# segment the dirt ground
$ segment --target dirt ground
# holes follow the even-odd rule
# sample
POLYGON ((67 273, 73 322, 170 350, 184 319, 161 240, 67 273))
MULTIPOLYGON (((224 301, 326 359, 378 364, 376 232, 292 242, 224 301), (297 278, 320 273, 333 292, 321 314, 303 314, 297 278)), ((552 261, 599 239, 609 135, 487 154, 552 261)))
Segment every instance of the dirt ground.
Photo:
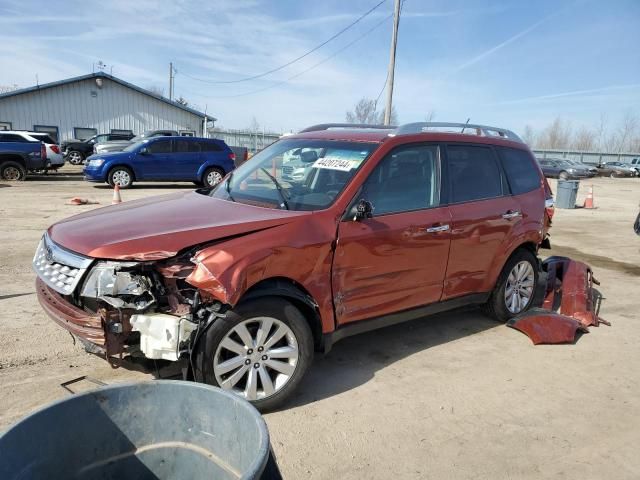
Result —
MULTIPOLYGON (((631 230, 640 198, 640 179, 606 179, 582 182, 578 203, 582 203, 588 184, 594 184, 596 210, 557 210, 552 233, 553 254, 566 254, 591 263, 605 298, 600 314, 613 324, 592 329, 573 345, 535 346, 523 334, 491 321, 475 309, 449 313, 353 337, 338 343, 327 357, 318 356, 297 395, 284 410, 265 415, 278 461, 286 479, 488 478, 640 479, 640 371, 639 324, 640 239, 631 230)), ((112 190, 83 182, 74 168, 66 167, 61 173, 0 187, 0 431, 28 413, 67 394, 59 384, 85 374, 109 383, 148 378, 152 376, 111 367, 73 344, 70 335, 50 321, 37 304, 30 261, 43 230, 53 222, 96 206, 72 206, 65 204, 74 195, 110 204, 112 190)), ((144 185, 122 192, 125 200, 175 191, 192 185, 144 185)))

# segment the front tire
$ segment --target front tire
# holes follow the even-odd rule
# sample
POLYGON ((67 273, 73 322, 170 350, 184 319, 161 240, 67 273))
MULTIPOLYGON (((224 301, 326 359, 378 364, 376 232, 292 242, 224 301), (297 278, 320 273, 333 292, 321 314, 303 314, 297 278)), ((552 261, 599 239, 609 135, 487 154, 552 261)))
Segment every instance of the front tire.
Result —
POLYGON ((84 156, 81 152, 73 150, 67 154, 67 159, 71 165, 80 165, 82 164, 84 160, 84 156))
POLYGON ((539 277, 539 264, 536 256, 527 249, 521 248, 514 252, 505 264, 492 293, 485 307, 485 313, 500 322, 505 322, 511 318, 523 313, 531 307, 534 298, 539 277))
POLYGON ((312 361, 314 345, 310 327, 301 312, 291 302, 275 297, 264 297, 241 304, 227 313, 226 317, 216 319, 196 347, 195 355, 194 375, 196 380, 228 390, 243 397, 261 411, 268 411, 282 404, 295 390, 312 361))
POLYGON ((214 186, 221 182, 224 177, 224 171, 215 167, 213 167, 206 170, 204 174, 202 179, 202 183, 204 187, 209 188, 214 186))
POLYGON ((0 164, 0 179, 6 181, 23 181, 26 179, 27 173, 26 169, 20 163, 13 161, 7 161, 0 164))
POLYGON ((119 185, 120 189, 126 189, 130 187, 133 183, 133 173, 129 168, 125 167, 113 167, 109 172, 108 176, 107 181, 111 187, 115 187, 116 184, 119 185))

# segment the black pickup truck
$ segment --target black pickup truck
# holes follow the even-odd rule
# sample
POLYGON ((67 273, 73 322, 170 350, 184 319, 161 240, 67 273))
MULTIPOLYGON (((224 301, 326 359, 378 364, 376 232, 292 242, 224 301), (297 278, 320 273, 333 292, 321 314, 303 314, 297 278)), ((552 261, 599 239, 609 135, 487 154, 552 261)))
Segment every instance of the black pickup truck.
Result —
POLYGON ((93 154, 93 149, 95 144, 111 141, 128 141, 134 137, 133 133, 111 133, 109 134, 103 134, 95 135, 85 140, 80 140, 74 139, 62 142, 61 146, 63 154, 68 162, 74 165, 81 165, 87 157, 93 154))
POLYGON ((43 170, 47 168, 48 164, 45 145, 41 142, 13 142, 4 138, 0 143, 0 180, 5 181, 20 181, 25 180, 28 171, 43 170))

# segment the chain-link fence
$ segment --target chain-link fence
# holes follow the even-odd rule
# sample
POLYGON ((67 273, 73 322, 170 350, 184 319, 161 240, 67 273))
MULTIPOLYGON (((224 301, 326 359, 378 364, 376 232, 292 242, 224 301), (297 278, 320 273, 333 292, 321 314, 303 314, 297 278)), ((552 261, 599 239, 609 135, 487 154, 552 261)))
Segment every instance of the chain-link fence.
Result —
POLYGON ((223 140, 228 146, 247 148, 249 152, 254 153, 261 150, 275 141, 283 134, 271 132, 244 130, 232 130, 208 129, 208 137, 213 138, 223 140))

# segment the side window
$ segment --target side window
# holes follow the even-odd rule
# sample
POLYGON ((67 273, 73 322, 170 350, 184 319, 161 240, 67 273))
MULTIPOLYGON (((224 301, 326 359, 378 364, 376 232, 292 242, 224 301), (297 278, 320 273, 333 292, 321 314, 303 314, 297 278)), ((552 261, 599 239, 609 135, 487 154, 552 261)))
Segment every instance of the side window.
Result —
POLYGON ((201 147, 199 142, 195 141, 189 141, 188 144, 188 151, 192 153, 198 153, 201 151, 201 147))
POLYGON ((171 140, 159 140, 161 141, 156 141, 150 144, 148 147, 149 152, 153 154, 163 154, 171 152, 171 140))
POLYGON ((450 186, 450 197, 451 203, 458 203, 500 197, 503 193, 501 172, 492 149, 484 146, 458 145, 448 145, 447 149, 449 182, 450 186))
POLYGON ((185 140, 177 140, 174 142, 175 148, 175 152, 178 153, 185 153, 189 152, 189 142, 185 140))
POLYGON ((502 163, 512 194, 517 195, 532 191, 541 186, 541 180, 537 169, 535 168, 533 160, 527 151, 510 148, 500 148, 502 163))
POLYGON ((0 142, 11 142, 26 143, 29 141, 20 135, 10 134, 0 134, 0 142))
POLYGON ((418 145, 401 147, 393 151, 381 160, 364 184, 361 197, 371 202, 374 209, 374 216, 431 208, 439 205, 440 197, 440 162, 439 147, 435 145, 418 145))
POLYGON ((208 141, 202 145, 202 151, 209 152, 217 152, 221 151, 221 149, 215 142, 211 141, 208 141))

